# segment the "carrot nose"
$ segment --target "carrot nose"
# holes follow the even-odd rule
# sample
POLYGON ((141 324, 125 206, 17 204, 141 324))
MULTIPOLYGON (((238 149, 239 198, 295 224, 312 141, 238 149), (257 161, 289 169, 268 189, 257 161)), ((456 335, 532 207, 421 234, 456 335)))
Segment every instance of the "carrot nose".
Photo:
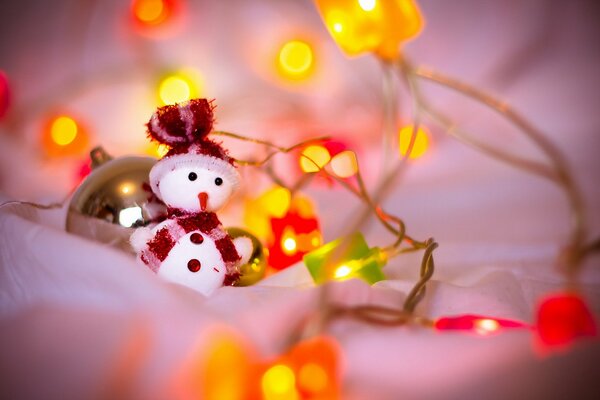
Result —
POLYGON ((205 211, 207 206, 208 198, 208 194, 205 192, 200 192, 198 195, 198 197, 200 204, 201 211, 205 211))

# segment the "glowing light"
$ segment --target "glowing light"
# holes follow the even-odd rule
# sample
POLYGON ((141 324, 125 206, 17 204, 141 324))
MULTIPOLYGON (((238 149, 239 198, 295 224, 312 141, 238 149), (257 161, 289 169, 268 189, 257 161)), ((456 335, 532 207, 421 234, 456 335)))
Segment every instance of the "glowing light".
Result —
POLYGON ((310 252, 303 257, 304 262, 311 275, 316 283, 322 283, 332 280, 343 280, 351 278, 359 278, 371 284, 375 283, 386 278, 381 269, 387 262, 387 258, 384 252, 378 247, 369 248, 362 234, 358 232, 348 237, 338 239, 322 246, 310 252), (343 249, 339 248, 344 243, 343 249))
POLYGON ((161 158, 165 156, 168 152, 170 149, 170 147, 164 144, 160 144, 152 143, 146 148, 145 153, 151 156, 161 158))
POLYGON ((344 52, 350 56, 357 55, 367 52, 372 52, 384 59, 389 60, 396 59, 399 55, 400 47, 403 43, 419 34, 423 26, 423 20, 415 0, 315 0, 316 5, 323 19, 333 38, 344 52))
POLYGON ((297 248, 297 241, 292 238, 287 238, 283 240, 282 245, 283 249, 286 253, 286 254, 290 255, 295 253, 297 248))
POLYGON ((281 48, 278 55, 278 70, 283 77, 293 79, 295 80, 307 78, 314 71, 314 52, 310 44, 306 42, 298 40, 293 40, 284 44, 281 48))
POLYGON ((331 167, 333 171, 338 177, 343 178, 347 178, 355 175, 358 171, 358 164, 356 156, 354 152, 349 150, 347 150, 340 153, 333 157, 331 161, 331 167))
POLYGON ((341 265, 336 269, 334 274, 334 278, 338 279, 342 279, 348 277, 352 271, 352 270, 349 266, 345 265, 341 265))
POLYGON ((496 320, 490 319, 484 318, 486 319, 481 319, 474 321, 474 328, 477 333, 484 335, 492 333, 496 331, 500 328, 500 324, 496 320))
POLYGON ((0 69, 0 118, 2 118, 6 113, 9 107, 10 103, 10 88, 8 79, 5 73, 0 69))
POLYGON ((311 362, 304 365, 301 368, 298 375, 298 384, 300 388, 311 393, 317 393, 322 391, 327 388, 328 382, 328 378, 327 373, 320 365, 311 362))
POLYGON ((541 344, 554 348, 561 348, 569 346, 578 340, 587 337, 593 337, 598 335, 598 330, 594 316, 582 298, 577 293, 556 293, 543 299, 538 308, 536 322, 537 328, 536 332, 541 344))
POLYGON ((377 0, 358 0, 360 7, 365 11, 373 11, 375 8, 377 0))
POLYGON ((503 328, 508 328, 512 329, 517 328, 528 328, 528 326, 521 322, 512 320, 493 318, 476 315, 460 315, 462 316, 446 317, 441 318, 435 321, 434 327, 438 330, 444 331, 449 330, 458 330, 474 332, 481 335, 487 335, 498 332, 503 328))
POLYGON ((78 132, 78 128, 76 122, 72 118, 65 116, 60 116, 55 119, 51 124, 50 133, 52 139, 57 145, 61 146, 65 146, 73 142, 76 137, 78 132))
POLYGON ((280 399, 291 400, 298 398, 298 394, 295 388, 295 375, 291 368, 282 364, 276 364, 267 370, 264 374, 261 381, 261 385, 265 399, 268 400, 280 399))
POLYGON ((177 76, 171 76, 166 78, 160 83, 159 94, 161 99, 164 104, 172 104, 176 103, 183 102, 190 99, 192 90, 191 90, 189 82, 182 78, 177 76))
POLYGON ((331 157, 329 151, 325 147, 318 145, 311 145, 304 149, 301 154, 300 159, 300 165, 302 170, 307 173, 318 172, 330 161, 331 157))
MULTIPOLYGON (((429 134, 424 127, 419 127, 416 133, 413 146, 409 156, 410 159, 415 159, 420 157, 424 155, 427 150, 429 146, 429 140, 428 138, 429 134)), ((404 157, 407 154, 413 133, 413 125, 408 125, 401 128, 399 135, 399 144, 400 152, 404 157)))
POLYGON ((288 267, 301 260, 304 254, 315 249, 314 243, 320 243, 321 239, 318 220, 308 199, 304 199, 301 195, 297 195, 293 198, 290 208, 282 218, 270 218, 270 236, 268 240, 268 254, 269 265, 276 269, 283 269, 288 267))
POLYGON ((262 204, 271 216, 279 217, 283 217, 288 210, 290 206, 291 200, 291 194, 289 190, 285 188, 281 187, 277 187, 265 193, 260 199, 262 204))
POLYGON ((195 70, 188 69, 175 73, 171 74, 163 78, 159 84, 158 92, 160 100, 163 105, 183 102, 199 96, 201 91, 201 79, 199 75, 195 70))
POLYGON ((126 183, 122 183, 119 187, 120 192, 124 194, 128 194, 132 193, 135 189, 135 186, 132 184, 128 182, 124 182, 126 183))
POLYGON ((152 27, 160 25, 166 22, 170 19, 175 12, 177 7, 177 0, 132 0, 131 11, 134 18, 137 23, 144 26, 152 27))
POLYGON ((125 227, 130 227, 134 225, 138 220, 143 220, 142 211, 141 207, 134 206, 136 207, 132 207, 126 208, 121 210, 119 214, 119 224, 125 227))

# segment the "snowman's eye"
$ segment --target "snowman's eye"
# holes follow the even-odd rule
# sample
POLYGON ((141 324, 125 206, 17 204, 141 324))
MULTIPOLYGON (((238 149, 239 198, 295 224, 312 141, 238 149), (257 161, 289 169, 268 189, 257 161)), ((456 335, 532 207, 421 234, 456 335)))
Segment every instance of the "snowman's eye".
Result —
POLYGON ((191 181, 195 181, 197 178, 198 177, 196 173, 194 172, 190 172, 188 176, 188 179, 191 181))
POLYGON ((223 179, 219 177, 217 177, 214 182, 216 182, 214 183, 218 186, 222 185, 223 181, 223 179))

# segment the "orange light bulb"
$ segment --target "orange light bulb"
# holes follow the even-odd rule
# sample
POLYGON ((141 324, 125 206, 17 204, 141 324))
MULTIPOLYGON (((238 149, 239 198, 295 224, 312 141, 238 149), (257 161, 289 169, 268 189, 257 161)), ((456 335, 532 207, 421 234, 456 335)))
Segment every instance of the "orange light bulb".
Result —
POLYGON ((414 0, 315 0, 316 5, 326 25, 334 39, 346 54, 351 56, 369 52, 375 53, 383 59, 390 60, 399 57, 400 45, 419 34, 424 24, 420 11, 414 0))
POLYGON ((76 119, 68 115, 58 115, 48 119, 42 133, 42 144, 48 156, 60 156, 79 155, 86 152, 89 140, 86 130, 82 126, 76 119))

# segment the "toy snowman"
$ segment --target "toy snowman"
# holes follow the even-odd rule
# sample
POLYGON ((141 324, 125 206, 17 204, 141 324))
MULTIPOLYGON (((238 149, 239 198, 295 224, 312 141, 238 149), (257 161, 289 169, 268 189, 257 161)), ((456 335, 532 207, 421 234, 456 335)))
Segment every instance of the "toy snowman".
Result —
POLYGON ((215 212, 222 208, 240 183, 240 177, 232 159, 221 145, 207 138, 213 126, 213 105, 205 99, 195 99, 188 102, 159 108, 147 124, 149 137, 171 147, 170 151, 152 167, 149 175, 152 191, 168 206, 168 218, 153 228, 140 228, 135 231, 130 240, 141 261, 164 279, 190 287, 206 295, 211 294, 218 287, 235 283, 239 277, 238 267, 248 262, 252 252, 252 243, 249 237, 231 238, 223 228, 215 212))

